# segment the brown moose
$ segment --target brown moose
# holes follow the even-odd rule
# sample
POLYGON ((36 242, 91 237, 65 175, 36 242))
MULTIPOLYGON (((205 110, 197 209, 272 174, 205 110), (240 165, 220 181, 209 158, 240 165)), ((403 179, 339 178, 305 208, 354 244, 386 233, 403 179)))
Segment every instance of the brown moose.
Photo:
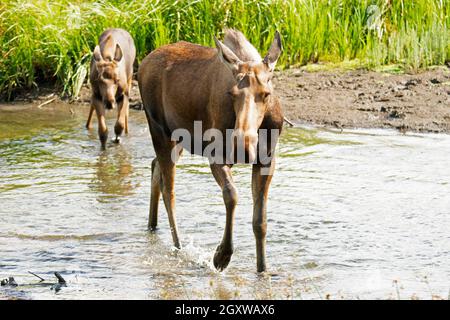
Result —
MULTIPOLYGON (((246 159, 253 163, 252 182, 253 208, 253 230, 256 240, 257 272, 266 271, 265 253, 266 221, 266 207, 268 191, 275 165, 274 151, 277 139, 259 140, 259 131, 265 129, 281 132, 283 121, 282 110, 278 99, 274 93, 271 80, 276 62, 280 55, 282 48, 280 35, 278 31, 264 60, 241 32, 233 30, 227 30, 223 43, 215 39, 217 49, 201 46, 183 41, 160 47, 149 54, 142 62, 138 71, 139 87, 156 155, 152 163, 151 196, 149 218, 149 229, 154 230, 157 225, 158 204, 161 192, 168 215, 174 246, 180 248, 175 211, 174 179, 175 175, 175 163, 183 148, 203 156, 209 142, 203 141, 201 150, 194 151, 189 147, 202 137, 195 136, 195 121, 201 122, 203 135, 208 129, 216 129, 222 132, 232 130, 234 139, 243 141, 246 159), (177 129, 182 129, 190 133, 191 139, 187 141, 173 140, 173 134, 177 129), (262 162, 258 152, 259 148, 268 150, 269 161, 262 162)), ((233 243, 232 239, 234 214, 237 201, 237 191, 231 175, 232 162, 221 163, 210 159, 210 165, 213 176, 221 188, 226 209, 226 225, 222 240, 215 253, 213 262, 217 269, 222 270, 229 264, 233 251, 233 243)), ((230 155, 224 150, 222 159, 230 159, 230 155)), ((232 160, 235 146, 230 151, 232 160)))

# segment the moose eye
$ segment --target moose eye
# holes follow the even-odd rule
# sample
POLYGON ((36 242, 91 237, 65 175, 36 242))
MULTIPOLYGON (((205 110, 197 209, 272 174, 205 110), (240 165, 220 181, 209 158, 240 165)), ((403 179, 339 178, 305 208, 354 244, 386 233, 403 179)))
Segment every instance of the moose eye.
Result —
POLYGON ((269 98, 270 92, 263 92, 261 93, 260 93, 256 95, 255 96, 255 102, 262 102, 266 103, 267 101, 268 96, 269 98))

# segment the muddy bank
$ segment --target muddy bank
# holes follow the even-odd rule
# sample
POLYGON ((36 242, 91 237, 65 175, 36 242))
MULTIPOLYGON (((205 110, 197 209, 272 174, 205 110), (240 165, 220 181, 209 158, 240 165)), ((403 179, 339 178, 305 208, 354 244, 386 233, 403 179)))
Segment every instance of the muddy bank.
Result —
MULTIPOLYGON (((450 69, 442 67, 416 74, 392 74, 361 70, 345 71, 328 71, 310 72, 300 69, 292 69, 275 73, 274 82, 277 93, 281 98, 285 116, 292 121, 299 123, 304 123, 342 128, 393 128, 402 131, 431 132, 450 132, 450 69)), ((41 108, 60 100, 55 93, 54 88, 44 86, 37 90, 23 94, 16 99, 16 103, 30 102, 41 108)), ((72 102, 71 108, 76 108, 76 104, 89 104, 90 98, 90 90, 89 85, 84 85, 78 98, 72 102)), ((133 81, 133 87, 131 91, 130 102, 131 108, 141 109, 141 104, 137 81, 133 81)), ((6 107, 3 102, 0 106, 6 107)), ((8 102, 7 106, 14 105, 8 102)))
POLYGON ((335 71, 308 72, 297 69, 278 73, 274 80, 278 93, 282 100, 285 115, 290 119, 314 124, 346 128, 360 127, 365 128, 393 128, 403 131, 434 132, 450 132, 450 69, 442 67, 416 74, 404 74, 398 75, 360 70, 343 72, 335 71))

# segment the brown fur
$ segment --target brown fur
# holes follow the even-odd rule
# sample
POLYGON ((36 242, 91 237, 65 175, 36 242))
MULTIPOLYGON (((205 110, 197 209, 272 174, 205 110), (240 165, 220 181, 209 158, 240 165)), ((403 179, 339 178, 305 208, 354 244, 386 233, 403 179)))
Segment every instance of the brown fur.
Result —
POLYGON ((91 64, 90 80, 92 88, 91 108, 86 125, 88 129, 91 127, 91 121, 94 110, 96 111, 98 120, 98 130, 101 143, 103 149, 105 148, 108 132, 105 120, 105 109, 112 109, 118 106, 118 115, 116 124, 114 128, 116 136, 115 142, 119 142, 119 137, 125 128, 125 133, 128 133, 129 91, 130 91, 133 72, 133 65, 135 58, 136 52, 133 40, 127 31, 120 29, 107 29, 99 38, 99 45, 95 48, 91 64))
MULTIPOLYGON (((175 164, 171 158, 172 149, 176 147, 180 155, 182 149, 179 142, 171 141, 171 135, 174 130, 182 128, 194 135, 194 121, 201 121, 203 132, 213 127, 225 133, 225 129, 234 129, 234 133, 246 141, 245 147, 248 158, 257 160, 253 167, 253 182, 254 212, 253 225, 257 246, 257 271, 265 271, 266 202, 268 189, 274 167, 274 157, 269 164, 261 164, 255 155, 262 142, 258 141, 258 129, 282 129, 283 117, 278 98, 274 94, 270 79, 273 73, 268 64, 275 64, 281 50, 281 42, 277 33, 275 42, 279 43, 268 55, 272 59, 265 61, 241 61, 245 58, 254 57, 254 49, 246 50, 250 45, 242 34, 229 35, 229 30, 225 38, 234 39, 233 48, 229 48, 220 42, 216 42, 219 50, 185 42, 180 42, 160 47, 148 55, 141 63, 138 73, 139 87, 157 157, 152 164, 152 184, 149 224, 150 229, 156 228, 158 203, 161 191, 167 209, 174 243, 176 247, 180 247, 177 230, 174 206, 175 200, 173 189, 175 173, 175 164), (269 169, 270 174, 262 175, 263 168, 269 169)), ((214 258, 214 265, 221 270, 228 265, 233 251, 232 238, 232 231, 237 195, 231 174, 231 165, 211 164, 211 170, 222 191, 227 213, 225 232, 214 258)), ((192 150, 193 141, 183 141, 183 147, 192 150)), ((266 147, 273 153, 275 145, 270 145, 266 147)), ((224 153, 224 158, 231 156, 224 153)))

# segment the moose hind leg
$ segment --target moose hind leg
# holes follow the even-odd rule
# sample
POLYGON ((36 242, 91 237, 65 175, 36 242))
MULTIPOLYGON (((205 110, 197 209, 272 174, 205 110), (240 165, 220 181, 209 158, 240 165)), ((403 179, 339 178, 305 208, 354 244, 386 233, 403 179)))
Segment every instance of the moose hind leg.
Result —
MULTIPOLYGON (((129 132, 128 120, 129 118, 129 97, 128 100, 128 104, 125 113, 125 134, 128 134, 129 132)), ((128 80, 128 90, 126 95, 128 96, 130 91, 132 87, 132 78, 131 76, 128 80)))
MULTIPOLYGON (((174 182, 176 169, 175 165, 182 152, 182 148, 181 144, 178 144, 169 137, 166 134, 163 127, 151 118, 146 111, 146 116, 148 121, 153 145, 156 155, 157 162, 161 178, 159 184, 166 210, 168 214, 170 228, 174 245, 176 248, 180 249, 181 247, 178 235, 175 210, 175 205, 174 182)), ((152 206, 157 206, 154 202, 152 206)))
POLYGON ((231 173, 231 166, 226 165, 211 164, 211 170, 217 182, 221 188, 226 209, 226 224, 222 240, 215 253, 213 261, 215 268, 221 271, 227 267, 231 259, 233 252, 233 232, 234 214, 237 203, 237 194, 231 173))
POLYGON ((161 192, 161 174, 157 158, 152 161, 151 169, 152 167, 151 188, 151 192, 150 205, 149 216, 148 229, 152 231, 156 230, 158 217, 158 209, 161 192))
POLYGON ((164 203, 168 214, 169 223, 171 231, 173 242, 175 247, 179 249, 181 248, 178 233, 175 210, 175 196, 174 191, 175 167, 175 163, 169 160, 164 160, 158 159, 160 166, 161 173, 162 179, 162 191, 164 203))
POLYGON ((92 117, 95 110, 95 107, 92 103, 91 105, 88 118, 86 123, 86 127, 87 129, 91 129, 92 127, 91 122, 92 124, 92 117))

